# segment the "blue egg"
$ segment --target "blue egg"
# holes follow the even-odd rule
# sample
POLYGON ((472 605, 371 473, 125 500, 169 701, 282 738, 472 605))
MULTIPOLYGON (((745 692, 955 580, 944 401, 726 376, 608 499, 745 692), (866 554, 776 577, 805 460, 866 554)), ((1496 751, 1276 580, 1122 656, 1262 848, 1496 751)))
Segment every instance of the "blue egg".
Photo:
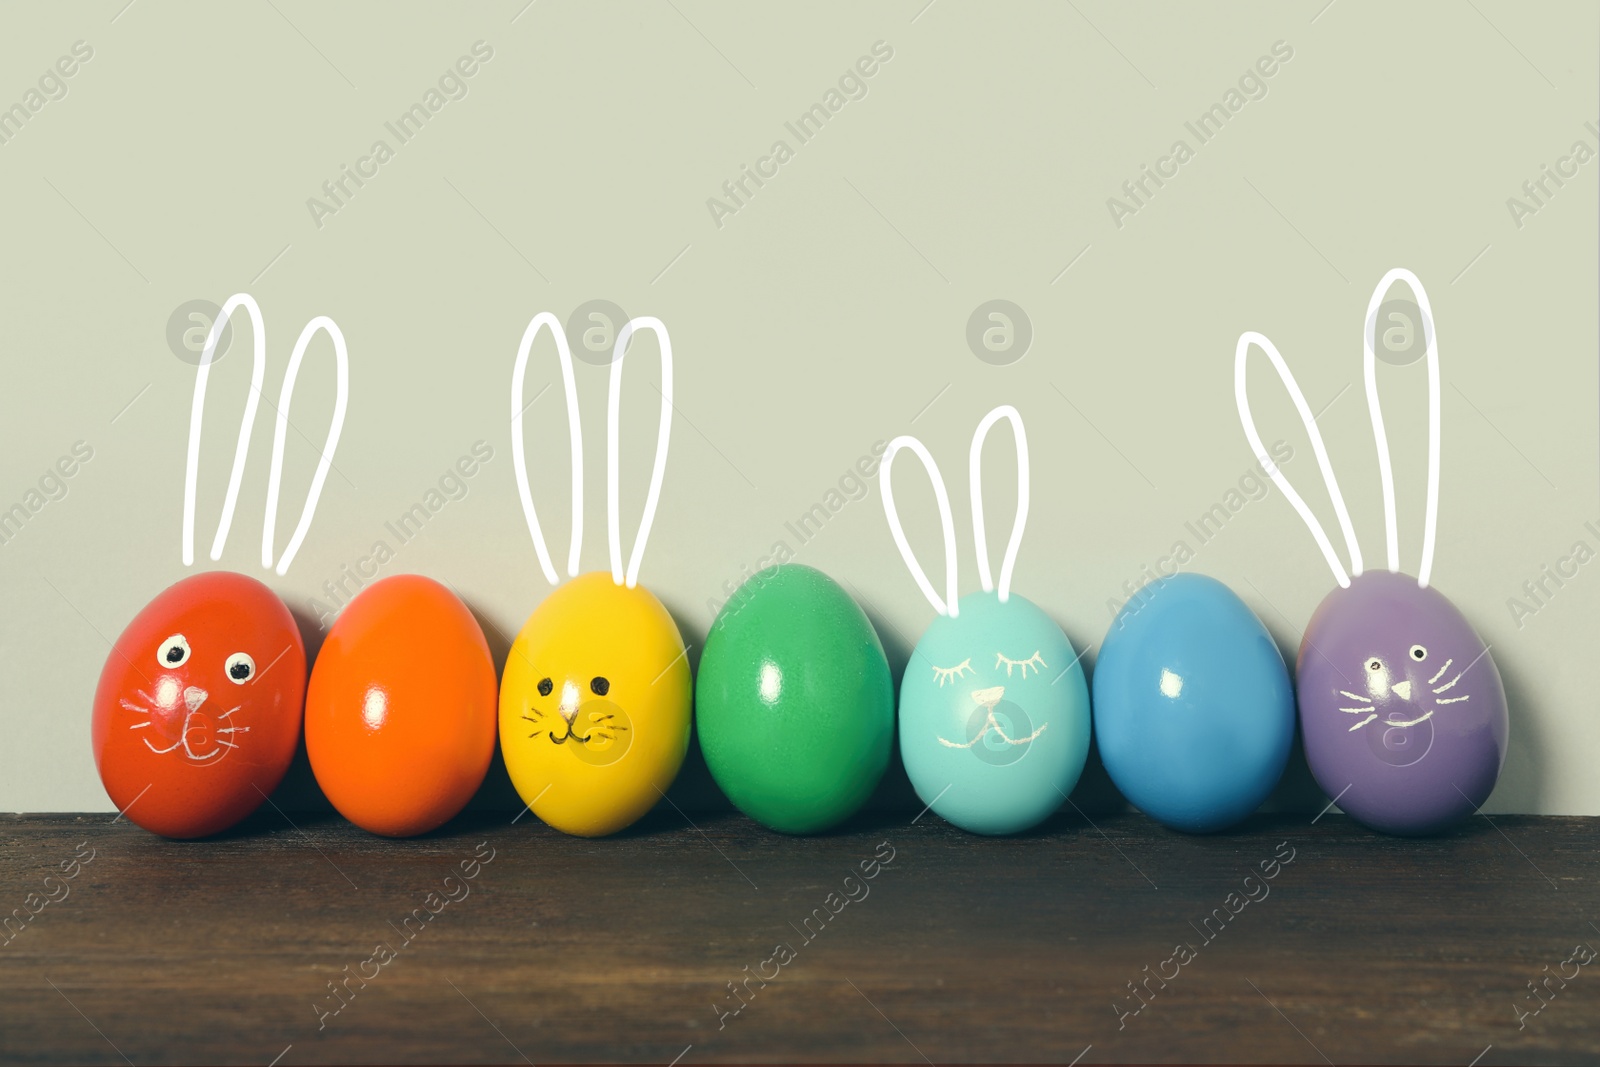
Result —
POLYGON ((1295 701, 1288 671, 1275 642, 1251 610, 1221 582, 1202 575, 1180 574, 1151 583, 1120 610, 1104 641, 1093 674, 1094 732, 1102 761, 1116 786, 1142 812, 1173 829, 1201 833, 1223 829, 1250 815, 1275 787, 1286 765, 1295 731, 1295 701))
POLYGON ((993 591, 961 597, 957 617, 941 616, 931 623, 906 668, 901 684, 899 713, 901 758, 918 796, 938 815, 969 832, 994 835, 1015 833, 1030 828, 1056 812, 1076 784, 1087 758, 1091 727, 1088 689, 1078 655, 1058 625, 1029 600, 1012 592, 1003 603, 993 591))

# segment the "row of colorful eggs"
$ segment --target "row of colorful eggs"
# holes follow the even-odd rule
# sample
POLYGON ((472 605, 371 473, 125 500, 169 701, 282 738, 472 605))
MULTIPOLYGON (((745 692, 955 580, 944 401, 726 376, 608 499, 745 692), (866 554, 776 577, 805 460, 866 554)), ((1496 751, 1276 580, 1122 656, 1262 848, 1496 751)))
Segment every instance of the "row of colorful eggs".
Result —
MULTIPOLYGON (((374 833, 403 837, 432 830, 459 812, 483 783, 497 739, 514 786, 538 818, 566 833, 599 837, 627 827, 663 799, 691 741, 691 702, 705 761, 724 794, 747 815, 783 833, 818 833, 849 819, 874 791, 890 763, 896 730, 894 682, 880 640, 865 613, 835 581, 808 566, 785 564, 756 574, 725 604, 709 633, 694 683, 678 627, 653 594, 596 571, 564 584, 542 603, 511 647, 498 687, 489 646, 471 612, 446 586, 417 575, 387 577, 362 592, 335 621, 309 675, 300 633, 285 604, 260 581, 225 571, 192 576, 167 589, 129 624, 106 663, 95 702, 93 749, 108 794, 130 820, 170 838, 204 837, 228 828, 260 806, 285 774, 302 734, 318 785, 344 817, 374 833)), ((899 754, 917 794, 936 814, 973 833, 1008 834, 1035 826, 1065 804, 1085 764, 1092 731, 1110 778, 1135 806, 1167 826, 1198 833, 1226 828, 1255 810, 1280 780, 1297 728, 1294 686, 1273 640, 1249 608, 1220 581, 1182 573, 1151 584, 1122 609, 1100 648, 1091 695, 1079 654, 1049 616, 1019 594, 971 593, 932 624, 900 681, 899 754)), ((1348 814, 1389 833, 1429 833, 1477 809, 1492 789, 1506 751, 1505 697, 1491 660, 1471 685, 1457 684, 1468 665, 1445 651, 1477 641, 1466 621, 1436 592, 1428 620, 1439 649, 1417 642, 1383 656, 1362 618, 1399 631, 1414 623, 1415 580, 1379 571, 1330 596, 1300 649, 1300 724, 1312 773, 1348 814), (1363 664, 1360 678, 1347 677, 1329 656, 1363 664), (1468 695, 1479 698, 1480 713, 1461 714, 1468 695), (1354 595, 1363 611, 1340 609, 1354 595)))
MULTIPOLYGON (((315 777, 334 806, 361 827, 394 837, 427 832, 457 813, 483 782, 497 737, 514 786, 538 818, 567 833, 599 837, 627 827, 665 797, 687 753, 693 705, 709 770, 735 805, 776 830, 816 833, 849 817, 875 788, 890 760, 897 720, 891 674, 875 630, 855 602, 821 572, 790 564, 756 574, 722 609, 705 643, 696 686, 677 624, 637 577, 664 474, 673 403, 671 342, 660 319, 632 319, 617 333, 610 372, 607 486, 611 571, 578 575, 582 527, 582 438, 572 357, 558 318, 542 311, 525 329, 511 376, 512 448, 521 502, 542 570, 554 587, 511 646, 499 686, 487 643, 470 611, 444 586, 419 576, 394 576, 365 589, 337 618, 309 676, 301 636, 285 605, 263 584, 237 574, 205 573, 174 585, 137 616, 114 646, 96 691, 94 755, 110 797, 134 821, 171 837, 207 836, 237 822, 266 799, 292 760, 302 728, 315 777), (560 359, 572 443, 572 537, 563 585, 534 511, 522 438, 526 368, 535 338, 548 326, 560 359), (625 568, 620 535, 618 453, 622 364, 635 330, 653 331, 660 345, 662 402, 656 454, 636 542, 625 568)), ((1003 404, 979 420, 967 459, 980 590, 958 599, 955 527, 948 494, 934 457, 916 437, 898 436, 885 451, 878 480, 888 527, 911 575, 937 615, 909 658, 897 701, 900 755, 912 785, 931 811, 970 831, 1002 835, 1034 826, 1064 804, 1083 770, 1092 732, 1111 778, 1134 805, 1169 826, 1199 832, 1223 829, 1255 810, 1282 776, 1298 722, 1312 774, 1332 799, 1365 824, 1394 833, 1427 833, 1476 810, 1489 796, 1505 759, 1510 720, 1496 664, 1463 615, 1429 583, 1436 538, 1439 480, 1439 363, 1430 307, 1416 275, 1397 267, 1373 290, 1363 328, 1363 364, 1385 505, 1387 571, 1367 571, 1313 412, 1271 340, 1247 330, 1234 349, 1235 401, 1252 454, 1308 527, 1338 582, 1305 628, 1293 682, 1269 634, 1245 604, 1219 581, 1180 574, 1150 584, 1121 609, 1098 653, 1092 700, 1080 654, 1045 612, 1009 588, 1028 513, 1029 455, 1021 413, 1003 404), (1429 382, 1429 464, 1421 561, 1416 578, 1400 572, 1394 482, 1376 383, 1375 326, 1382 299, 1399 280, 1417 297, 1429 382), (1250 412, 1246 376, 1252 347, 1266 353, 1301 417, 1347 546, 1348 570, 1310 509, 1269 457, 1250 412), (944 590, 937 590, 911 551, 893 500, 891 465, 909 451, 931 479, 944 541, 944 590), (987 555, 980 463, 988 432, 1003 419, 1012 426, 1017 456, 1017 511, 995 582, 987 555)), ((299 524, 275 571, 284 574, 308 527, 338 436, 348 396, 348 355, 336 324, 319 315, 299 335, 280 394, 261 559, 271 566, 288 406, 310 338, 325 329, 334 342, 337 390, 333 423, 299 524)), ((206 384, 221 329, 235 306, 252 314, 255 373, 212 560, 226 541, 265 365, 263 320, 252 298, 236 294, 213 323, 196 379, 185 495, 183 561, 192 563, 196 467, 206 384)))

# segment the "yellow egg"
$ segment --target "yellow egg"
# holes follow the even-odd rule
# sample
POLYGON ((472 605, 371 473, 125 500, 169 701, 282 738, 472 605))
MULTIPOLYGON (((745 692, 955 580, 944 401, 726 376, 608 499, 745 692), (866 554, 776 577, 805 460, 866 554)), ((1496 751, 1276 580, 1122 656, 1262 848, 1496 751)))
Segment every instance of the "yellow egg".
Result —
POLYGON ((667 609, 646 588, 619 586, 608 572, 590 572, 557 587, 532 614, 510 649, 500 691, 500 742, 507 769, 519 794, 541 820, 568 834, 594 837, 613 833, 633 823, 660 801, 677 775, 688 748, 691 718, 691 676, 682 636, 667 609))

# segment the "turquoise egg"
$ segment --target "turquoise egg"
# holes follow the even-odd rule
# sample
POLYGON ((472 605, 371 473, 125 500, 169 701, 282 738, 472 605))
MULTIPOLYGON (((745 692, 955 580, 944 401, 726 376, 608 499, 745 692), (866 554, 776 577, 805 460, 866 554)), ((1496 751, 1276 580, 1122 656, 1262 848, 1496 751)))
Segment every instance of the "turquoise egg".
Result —
POLYGON ((1223 582, 1198 574, 1179 574, 1152 582, 1121 608, 1103 643, 1093 672, 1094 734, 1106 771, 1123 795, 1146 815, 1174 829, 1199 833, 1221 830, 1248 816, 1274 789, 1286 765, 1295 731, 1295 701, 1288 671, 1274 640, 1251 610, 1223 582))
POLYGON ((960 599, 956 617, 937 617, 919 642, 902 678, 899 716, 902 760, 917 794, 937 815, 970 832, 994 835, 1016 833, 1036 825, 1060 808, 1077 782, 1086 760, 1091 730, 1088 688, 1078 656, 1063 631, 1037 606, 1014 592, 1002 603, 995 592, 979 592, 960 599))
POLYGON ((712 626, 700 662, 696 686, 696 714, 699 743, 714 780, 739 810, 774 830, 800 835, 824 831, 856 813, 877 786, 892 756, 894 719, 892 678, 882 647, 869 619, 846 591, 824 573, 804 565, 784 564, 754 574, 722 608, 712 626))

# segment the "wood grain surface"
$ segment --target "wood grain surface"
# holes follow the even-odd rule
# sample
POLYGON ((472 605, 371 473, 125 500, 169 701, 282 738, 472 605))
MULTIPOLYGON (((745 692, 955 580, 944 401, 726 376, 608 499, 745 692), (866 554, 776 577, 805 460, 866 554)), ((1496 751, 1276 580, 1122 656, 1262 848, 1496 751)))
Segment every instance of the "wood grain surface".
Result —
POLYGON ((1600 819, 1483 816, 1441 839, 1403 840, 1374 835, 1341 816, 1258 816, 1233 833, 1198 838, 1168 832, 1137 815, 1065 816, 1024 838, 977 839, 928 816, 878 816, 820 838, 784 838, 733 814, 659 813, 616 839, 567 839, 526 816, 471 815, 419 840, 380 840, 330 816, 288 817, 269 808, 229 836, 197 843, 166 842, 112 816, 6 816, 0 823, 0 912, 14 915, 0 945, 0 1059, 18 1063, 235 1063, 817 1060, 1102 1062, 1113 1061, 1502 1064, 1600 1062, 1600 961, 1583 966, 1581 946, 1600 949, 1600 819))

